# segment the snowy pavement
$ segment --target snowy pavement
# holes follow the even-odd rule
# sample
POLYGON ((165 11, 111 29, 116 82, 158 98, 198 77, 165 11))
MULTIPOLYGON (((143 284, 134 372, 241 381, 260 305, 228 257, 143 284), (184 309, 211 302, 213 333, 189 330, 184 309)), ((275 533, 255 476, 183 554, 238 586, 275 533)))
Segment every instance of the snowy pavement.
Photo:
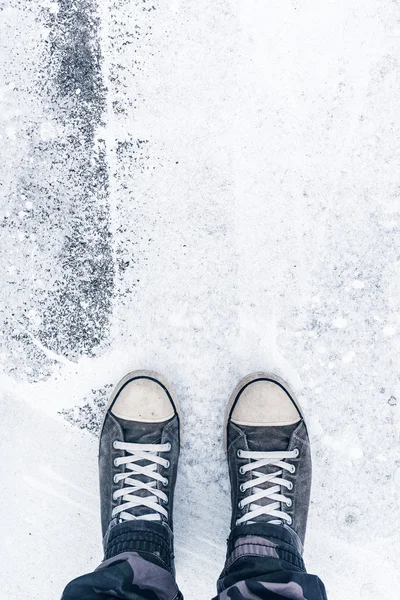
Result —
POLYGON ((399 142, 400 5, 389 0, 185 0, 0 0, 0 219, 1 499, 0 600, 55 600, 69 579, 94 568, 101 560, 96 435, 109 390, 129 370, 148 367, 164 373, 176 390, 183 416, 183 444, 176 505, 177 578, 187 600, 211 598, 223 562, 229 523, 229 491, 222 442, 223 408, 238 379, 253 370, 273 369, 295 386, 308 418, 314 457, 314 484, 305 556, 308 569, 324 579, 330 600, 380 600, 400 597, 397 557, 400 510, 400 227, 399 142))

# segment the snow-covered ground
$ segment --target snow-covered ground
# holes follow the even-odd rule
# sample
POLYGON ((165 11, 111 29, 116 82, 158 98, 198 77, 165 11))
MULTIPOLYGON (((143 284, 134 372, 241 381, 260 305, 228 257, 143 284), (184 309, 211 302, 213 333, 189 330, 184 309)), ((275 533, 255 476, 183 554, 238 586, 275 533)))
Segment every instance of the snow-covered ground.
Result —
POLYGON ((97 566, 102 557, 97 486, 97 430, 109 390, 129 369, 150 368, 162 372, 175 387, 184 417, 184 436, 176 508, 176 546, 178 581, 187 600, 203 600, 214 595, 216 579, 223 564, 230 512, 226 462, 221 445, 224 406, 239 377, 258 369, 276 370, 297 389, 309 422, 314 458, 314 484, 305 558, 309 570, 322 576, 331 600, 377 600, 400 598, 398 559, 400 504, 400 411, 399 351, 400 343, 400 121, 399 117, 400 5, 392 0, 29 0, 0 0, 0 210, 1 430, 0 453, 1 507, 0 532, 1 600, 55 600, 70 579, 97 566))

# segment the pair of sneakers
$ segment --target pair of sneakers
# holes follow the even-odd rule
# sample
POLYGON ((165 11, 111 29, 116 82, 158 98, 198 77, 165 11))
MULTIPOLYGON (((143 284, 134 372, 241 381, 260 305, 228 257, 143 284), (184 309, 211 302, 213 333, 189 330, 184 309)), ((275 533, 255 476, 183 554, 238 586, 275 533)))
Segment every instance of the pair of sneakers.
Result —
MULTIPOLYGON (((266 522, 292 529, 302 548, 305 535, 311 484, 311 467, 310 444, 304 419, 297 400, 287 384, 277 376, 264 373, 256 373, 246 377, 236 387, 228 404, 225 426, 225 441, 231 486, 232 508, 232 527, 266 522)), ((137 371, 129 374, 120 381, 110 398, 101 432, 99 462, 102 528, 104 537, 116 525, 128 521, 156 521, 173 529, 173 499, 178 467, 181 422, 178 405, 169 385, 160 375, 151 371, 137 371)))

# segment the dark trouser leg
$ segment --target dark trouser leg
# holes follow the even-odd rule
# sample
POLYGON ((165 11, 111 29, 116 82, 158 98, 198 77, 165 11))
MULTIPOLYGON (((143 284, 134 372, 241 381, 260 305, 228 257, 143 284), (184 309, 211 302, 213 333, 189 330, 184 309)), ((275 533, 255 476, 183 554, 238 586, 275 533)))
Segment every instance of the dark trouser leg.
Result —
POLYGON ((290 529, 277 525, 264 523, 249 525, 239 525, 232 530, 229 538, 226 564, 217 585, 218 596, 216 600, 281 600, 285 598, 292 600, 327 600, 324 585, 318 577, 307 573, 301 555, 301 545, 296 535, 290 529))
POLYGON ((105 560, 94 572, 81 576, 69 583, 65 589, 61 600, 183 600, 175 581, 173 559, 172 533, 168 526, 158 522, 140 521, 128 521, 111 528, 105 538, 105 560))

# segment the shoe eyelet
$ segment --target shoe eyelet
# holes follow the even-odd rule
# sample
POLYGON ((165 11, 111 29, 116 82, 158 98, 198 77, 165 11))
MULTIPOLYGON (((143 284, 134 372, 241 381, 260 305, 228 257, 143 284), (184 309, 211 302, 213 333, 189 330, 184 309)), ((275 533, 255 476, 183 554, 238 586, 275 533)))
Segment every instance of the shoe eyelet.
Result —
POLYGON ((291 469, 290 471, 293 475, 296 471, 296 467, 293 465, 291 465, 291 469))
POLYGON ((115 484, 119 483, 119 481, 117 475, 115 475, 113 479, 113 480, 115 484))
POLYGON ((113 463, 115 467, 118 467, 119 465, 117 457, 116 459, 114 459, 113 463))
POLYGON ((245 492, 244 485, 245 484, 240 484, 239 488, 242 493, 245 492))
POLYGON ((164 505, 168 505, 169 502, 168 497, 164 500, 162 500, 162 501, 164 505))
POLYGON ((238 449, 236 455, 237 453, 237 457, 241 458, 242 456, 242 450, 238 449))
POLYGON ((170 461, 169 460, 165 461, 168 463, 165 465, 165 468, 169 468, 170 466, 170 461))
POLYGON ((241 511, 243 508, 243 506, 241 501, 239 502, 238 503, 238 507, 241 511))
POLYGON ((289 490, 293 490, 293 483, 291 482, 289 482, 290 485, 288 487, 289 490))
POLYGON ((118 449, 116 443, 117 445, 117 441, 114 441, 113 444, 112 443, 114 449, 118 449))
POLYGON ((162 482, 162 484, 164 487, 168 486, 169 481, 166 477, 162 482))
POLYGON ((287 523, 289 526, 292 525, 293 521, 291 517, 290 518, 289 522, 288 520, 287 523))
POLYGON ((295 455, 295 457, 298 457, 299 455, 299 451, 296 447, 296 449, 294 449, 295 455))
POLYGON ((244 473, 243 467, 241 467, 239 468, 239 472, 242 476, 244 473))
POLYGON ((286 504, 288 508, 292 507, 292 501, 293 500, 289 499, 288 500, 286 503, 286 504))
POLYGON ((171 443, 169 441, 167 444, 168 448, 167 446, 167 451, 170 451, 172 446, 171 447, 171 443))

